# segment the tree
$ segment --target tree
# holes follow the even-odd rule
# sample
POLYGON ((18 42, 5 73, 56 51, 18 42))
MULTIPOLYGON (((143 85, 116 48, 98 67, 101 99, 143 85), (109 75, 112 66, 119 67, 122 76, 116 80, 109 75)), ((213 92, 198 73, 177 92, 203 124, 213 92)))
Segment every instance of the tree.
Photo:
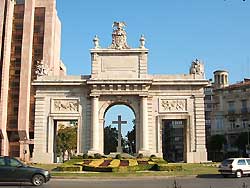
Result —
POLYGON ((245 151, 245 148, 248 143, 248 133, 246 132, 242 132, 242 134, 241 132, 236 140, 235 144, 240 150, 245 151))
POLYGON ((65 127, 66 126, 60 125, 59 128, 56 140, 56 145, 57 155, 62 156, 64 163, 65 154, 66 150, 68 153, 68 160, 71 156, 72 151, 77 149, 77 125, 65 127))
POLYGON ((109 126, 105 127, 104 130, 104 154, 106 154, 106 155, 110 153, 111 152, 115 152, 117 151, 118 139, 118 130, 116 128, 112 128, 110 124, 109 126))
POLYGON ((208 141, 207 147, 208 151, 211 155, 209 155, 211 160, 214 161, 219 161, 223 160, 224 156, 224 153, 222 152, 221 151, 223 147, 223 145, 227 143, 227 141, 224 135, 214 135, 210 137, 208 141))
POLYGON ((129 146, 132 150, 131 153, 136 153, 136 132, 135 127, 136 129, 135 125, 136 127, 135 123, 135 119, 134 118, 133 123, 134 125, 132 130, 127 133, 126 137, 128 138, 128 142, 129 146))
POLYGON ((224 135, 214 135, 212 136, 211 136, 208 142, 208 150, 216 152, 222 151, 221 150, 223 146, 223 145, 227 143, 226 139, 224 135))

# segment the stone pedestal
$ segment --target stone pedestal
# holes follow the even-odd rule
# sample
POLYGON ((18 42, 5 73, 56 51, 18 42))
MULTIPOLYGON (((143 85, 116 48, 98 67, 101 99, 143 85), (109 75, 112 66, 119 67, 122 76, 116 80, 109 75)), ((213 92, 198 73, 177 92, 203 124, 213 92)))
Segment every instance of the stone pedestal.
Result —
POLYGON ((28 145, 27 141, 19 141, 20 143, 20 159, 27 162, 30 161, 30 156, 29 143, 28 145))

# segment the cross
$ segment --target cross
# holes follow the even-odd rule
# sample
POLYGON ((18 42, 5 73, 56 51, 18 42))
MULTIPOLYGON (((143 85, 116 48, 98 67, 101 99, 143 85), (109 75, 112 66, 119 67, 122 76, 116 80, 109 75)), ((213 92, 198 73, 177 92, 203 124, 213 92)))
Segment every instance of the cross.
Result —
POLYGON ((121 131, 121 125, 123 124, 127 124, 127 121, 122 121, 121 119, 121 115, 118 115, 118 121, 112 121, 112 124, 118 124, 118 143, 117 152, 118 152, 122 153, 121 138, 122 140, 121 131))

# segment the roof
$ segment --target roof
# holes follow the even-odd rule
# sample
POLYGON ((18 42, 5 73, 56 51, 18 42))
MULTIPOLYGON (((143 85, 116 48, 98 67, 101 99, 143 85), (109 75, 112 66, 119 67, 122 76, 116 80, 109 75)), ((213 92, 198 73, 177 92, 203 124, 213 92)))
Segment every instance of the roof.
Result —
POLYGON ((225 88, 226 89, 235 89, 243 87, 250 87, 250 79, 246 78, 242 81, 234 84, 232 84, 225 88))

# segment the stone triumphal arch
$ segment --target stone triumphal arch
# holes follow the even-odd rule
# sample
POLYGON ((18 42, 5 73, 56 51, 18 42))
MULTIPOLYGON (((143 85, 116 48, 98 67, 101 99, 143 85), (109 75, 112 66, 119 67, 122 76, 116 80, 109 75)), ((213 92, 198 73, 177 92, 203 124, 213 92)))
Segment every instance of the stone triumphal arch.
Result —
POLYGON ((49 74, 41 75, 32 83, 36 87, 34 151, 34 162, 51 163, 55 162, 55 139, 56 131, 55 122, 60 120, 78 120, 77 154, 81 154, 86 153, 91 154, 98 153, 103 154, 103 121, 106 110, 116 104, 124 104, 130 107, 135 114, 136 124, 136 152, 148 155, 164 156, 167 150, 170 157, 188 162, 199 162, 207 160, 207 156, 205 144, 205 127, 203 89, 208 83, 204 76, 204 67, 202 63, 196 60, 192 63, 188 74, 176 75, 149 75, 147 61, 148 49, 145 48, 145 39, 142 35, 140 39, 140 44, 138 48, 130 48, 126 40, 126 32, 124 29, 125 23, 121 22, 115 22, 113 26, 112 43, 109 48, 101 48, 99 44, 99 40, 97 36, 93 39, 94 47, 91 51, 91 58, 92 68, 91 75, 77 76, 66 76, 56 77, 49 74), (173 132, 180 131, 181 135, 173 135, 173 132), (171 145, 171 142, 176 143, 171 145))

